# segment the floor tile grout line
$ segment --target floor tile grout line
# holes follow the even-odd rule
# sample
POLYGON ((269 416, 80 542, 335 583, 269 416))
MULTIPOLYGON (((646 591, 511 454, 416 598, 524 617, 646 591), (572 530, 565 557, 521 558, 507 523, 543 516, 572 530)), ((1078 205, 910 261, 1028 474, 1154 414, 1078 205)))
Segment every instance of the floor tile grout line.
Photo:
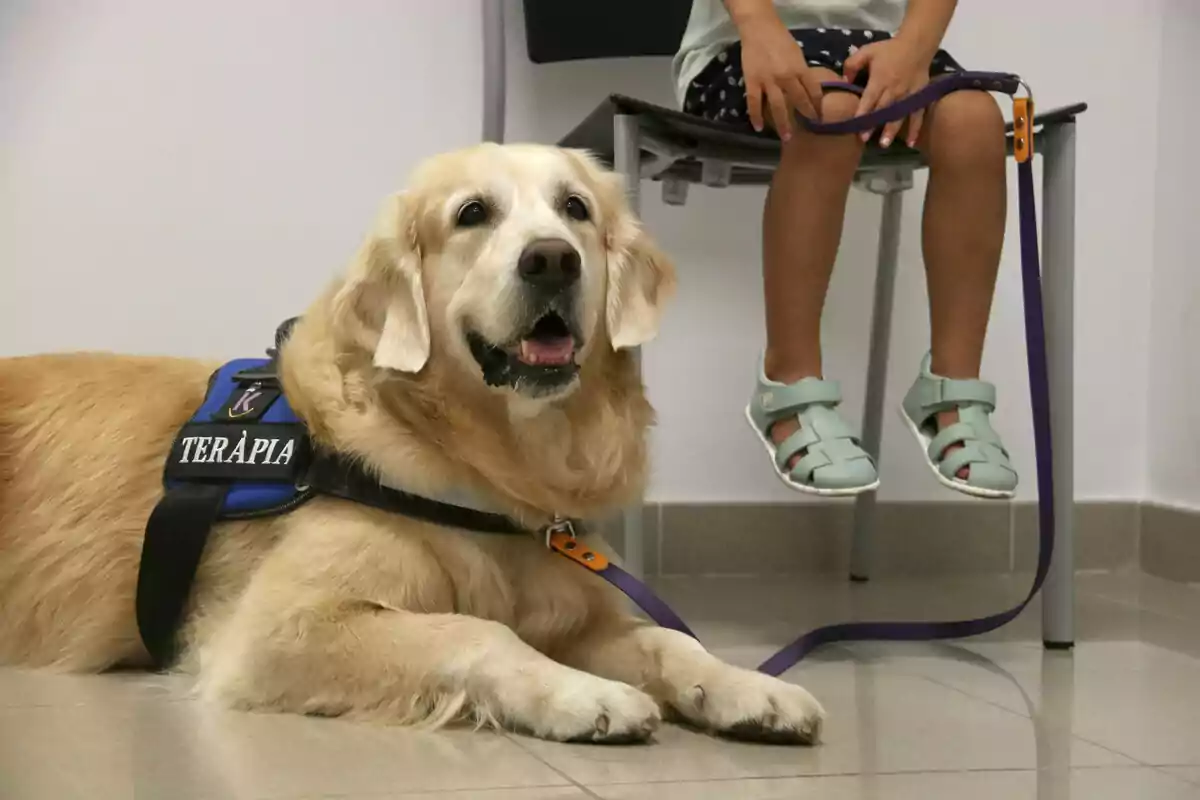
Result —
MULTIPOLYGON (((0 704, 0 714, 16 711, 42 710, 49 709, 61 710, 70 709, 92 708, 99 704, 105 704, 106 701, 89 700, 82 702, 52 702, 8 705, 0 704)), ((139 699, 130 701, 131 704, 139 705, 163 703, 172 705, 186 703, 199 702, 188 699, 139 699)))
POLYGON ((1155 609, 1149 608, 1139 603, 1117 598, 1104 594, 1085 591, 1081 593, 1093 600, 1097 600, 1124 608, 1134 610, 1167 620, 1178 622, 1180 621, 1191 622, 1194 618, 1182 613, 1178 616, 1155 609))
MULTIPOLYGON (((974 775, 1035 774, 1041 771, 1035 767, 986 767, 982 768, 904 769, 876 771, 757 775, 689 779, 645 780, 583 784, 572 782, 571 787, 561 784, 538 784, 507 786, 495 786, 454 789, 415 790, 404 794, 431 800, 466 792, 519 791, 531 790, 575 788, 594 800, 605 800, 596 790, 606 788, 651 787, 693 784, 749 783, 782 780, 809 780, 813 781, 862 777, 894 777, 932 775, 970 774, 974 775)), ((1074 772, 1114 770, 1153 771, 1186 784, 1197 785, 1192 782, 1157 767, 1138 764, 1122 765, 1084 765, 1063 767, 1065 771, 1074 772)), ((349 797, 378 798, 382 799, 396 796, 396 791, 387 790, 378 792, 338 792, 321 794, 322 800, 336 800, 349 797)), ((257 795, 252 800, 298 800, 312 795, 257 795)), ((1171 766, 1190 768, 1200 765, 1180 764, 1171 766)))
MULTIPOLYGON (((833 772, 735 776, 711 778, 620 781, 586 784, 571 780, 571 787, 561 784, 537 784, 510 786, 494 786, 457 789, 418 790, 406 793, 418 797, 426 797, 435 800, 439 797, 471 791, 483 792, 575 788, 594 800, 605 800, 596 790, 608 787, 665 786, 700 783, 716 784, 784 780, 812 780, 852 778, 859 777, 968 774, 978 775, 1001 774, 1035 774, 1041 771, 1038 767, 971 767, 935 769, 903 769, 863 771, 837 771, 833 772)), ((1062 771, 1147 770, 1156 772, 1190 785, 1195 783, 1165 771, 1171 768, 1197 768, 1199 764, 1177 764, 1157 766, 1137 763, 1105 765, 1066 765, 1062 771)), ((395 791, 327 793, 320 796, 331 800, 346 797, 383 798, 395 796, 395 791)), ((309 795, 289 795, 261 795, 253 800, 293 800, 309 795)))
POLYGON ((562 769, 551 763, 534 750, 526 746, 517 735, 510 732, 504 732, 504 736, 521 750, 545 766, 575 787, 581 790, 590 797, 598 798, 598 800, 603 800, 589 790, 587 786, 578 781, 562 769))
MULTIPOLYGON (((894 664, 897 673, 928 682, 961 695, 993 707, 1023 719, 1033 721, 1033 717, 1021 712, 1012 709, 988 698, 975 694, 955 685, 946 682, 926 674, 914 671, 901 665, 894 664)), ((1072 730, 1069 735, 1073 738, 1135 762, 1135 765, 1152 768, 1158 766, 1083 736, 1072 730)), ((853 649, 840 645, 834 645, 839 649, 853 654, 853 649)))
MULTIPOLYGON (((602 799, 591 787, 613 786, 662 785, 699 782, 710 783, 757 780, 847 777, 857 777, 868 773, 862 771, 854 772, 808 773, 739 776, 690 780, 639 780, 584 784, 511 736, 519 747, 591 797, 602 799)), ((1071 731, 1069 737, 1133 762, 1128 764, 1083 765, 1066 764, 1062 770, 1149 769, 1168 775, 1163 769, 1173 767, 1192 767, 1200 765, 1186 764, 1157 765, 1149 763, 1071 731)), ((872 775, 896 775, 970 773, 1038 773, 1042 768, 1036 765, 1031 767, 993 768, 901 769, 869 772, 872 775)), ((900 669, 900 674, 928 682, 1022 719, 1033 721, 1031 717, 987 699, 924 675, 900 669)), ((840 645, 833 645, 829 648, 852 654, 851 650, 840 645)))
MULTIPOLYGON (((936 679, 930 676, 912 672, 901 668, 900 672, 909 676, 919 678, 934 684, 1031 722, 1035 722, 1033 717, 1007 707, 994 701, 969 692, 961 688, 936 679)), ((1134 764, 1125 766, 1136 766, 1152 768, 1156 766, 1131 755, 1081 735, 1072 729, 1068 734, 1074 739, 1134 762, 1134 764)), ((1077 768, 1072 765, 1068 764, 1068 768, 1077 768)))
MULTIPOLYGON (((1001 774, 1034 774, 1044 771, 1036 767, 1003 767, 951 768, 941 769, 902 769, 859 771, 841 771, 822 773, 782 773, 766 775, 753 775, 688 779, 642 780, 623 782, 612 781, 603 783, 594 782, 582 789, 596 789, 606 787, 656 786, 668 786, 678 784, 709 783, 730 783, 781 780, 814 780, 863 777, 967 774, 978 775, 1001 774)), ((1154 767, 1141 764, 1113 764, 1109 765, 1082 765, 1061 767, 1065 771, 1102 771, 1106 770, 1155 771, 1154 767)))
POLYGON ((523 784, 519 785, 509 785, 438 789, 394 790, 368 791, 328 792, 317 795, 305 794, 298 795, 290 793, 280 794, 255 795, 247 800, 308 800, 315 797, 321 800, 340 800, 344 798, 378 798, 380 800, 389 800, 400 794, 417 798, 428 798, 432 800, 469 792, 481 792, 555 790, 570 788, 580 788, 589 797, 597 797, 588 791, 586 787, 575 787, 562 784, 523 784))
POLYGON ((1190 765, 1167 765, 1163 766, 1157 765, 1151 765, 1150 768, 1163 775, 1183 782, 1189 785, 1200 787, 1200 779, 1194 780, 1173 773, 1168 770, 1179 768, 1190 769, 1199 769, 1200 765, 1190 765))
POLYGON ((580 784, 577 784, 578 788, 589 798, 593 800, 605 800, 602 796, 596 793, 588 786, 580 784))

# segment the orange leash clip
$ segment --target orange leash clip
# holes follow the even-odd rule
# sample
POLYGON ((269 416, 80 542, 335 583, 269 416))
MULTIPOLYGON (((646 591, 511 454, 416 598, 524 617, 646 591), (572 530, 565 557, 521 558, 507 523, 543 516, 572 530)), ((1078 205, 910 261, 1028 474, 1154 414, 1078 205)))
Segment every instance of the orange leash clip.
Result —
POLYGON ((606 556, 601 553, 584 546, 577 540, 574 529, 570 522, 565 520, 553 524, 547 528, 546 544, 548 548, 595 572, 600 572, 609 566, 609 562, 606 556))
POLYGON ((1013 98, 1013 131, 1014 153, 1015 160, 1020 164, 1030 160, 1034 154, 1033 107, 1032 98, 1013 98))

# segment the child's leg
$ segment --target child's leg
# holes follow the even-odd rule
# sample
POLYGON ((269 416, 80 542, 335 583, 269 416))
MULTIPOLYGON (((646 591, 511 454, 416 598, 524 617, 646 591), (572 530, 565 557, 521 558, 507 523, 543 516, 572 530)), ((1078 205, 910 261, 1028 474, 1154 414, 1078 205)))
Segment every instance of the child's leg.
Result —
MULTIPOLYGON (((932 372, 945 378, 978 378, 1003 240, 1007 207, 1004 121, 996 102, 985 92, 959 91, 946 96, 927 112, 919 144, 929 163, 930 172, 923 217, 923 249, 930 306, 932 372)), ((959 420, 957 410, 938 413, 938 426, 941 430, 959 420)), ((957 476, 966 480, 969 468, 963 467, 957 476)))
MULTIPOLYGON (((764 373, 772 380, 788 385, 806 377, 822 377, 820 325, 824 302, 841 237, 847 196, 864 147, 858 136, 813 135, 800 128, 784 146, 781 162, 775 173, 767 196, 763 221, 763 267, 767 336, 764 373)), ((822 115, 827 122, 852 117, 859 98, 846 93, 829 93, 823 98, 822 115)), ((799 421, 794 417, 777 422, 771 429, 771 438, 777 445, 798 429, 799 421)), ((818 69, 823 81, 839 80, 839 76, 830 70, 818 69)), ((793 464, 803 455, 799 452, 789 463, 793 464)))

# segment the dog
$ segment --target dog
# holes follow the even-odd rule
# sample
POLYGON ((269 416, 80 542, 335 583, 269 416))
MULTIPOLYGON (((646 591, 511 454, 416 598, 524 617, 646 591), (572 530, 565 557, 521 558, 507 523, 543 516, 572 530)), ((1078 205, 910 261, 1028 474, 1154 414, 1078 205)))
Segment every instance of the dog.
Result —
MULTIPOLYGON (((584 152, 544 146, 487 144, 431 158, 415 170, 407 190, 390 197, 347 270, 304 313, 279 353, 281 386, 317 445, 355 459, 387 485, 427 496, 464 491, 533 530, 558 517, 596 519, 638 500, 647 478, 647 431, 653 421, 632 350, 653 338, 675 281, 674 267, 643 232, 626 204, 621 180, 584 152)), ((346 717, 434 727, 455 722, 494 726, 562 742, 638 742, 651 738, 663 715, 718 735, 803 745, 817 741, 825 712, 804 688, 719 661, 691 637, 630 616, 624 598, 601 579, 529 537, 476 535, 325 496, 279 517, 218 523, 206 548, 189 600, 177 669, 193 675, 199 696, 230 708, 346 717)), ((0 359, 0 662, 84 672, 148 664, 133 612, 146 517, 162 495, 162 465, 177 432, 200 404, 215 365, 190 360, 80 353, 0 359)))

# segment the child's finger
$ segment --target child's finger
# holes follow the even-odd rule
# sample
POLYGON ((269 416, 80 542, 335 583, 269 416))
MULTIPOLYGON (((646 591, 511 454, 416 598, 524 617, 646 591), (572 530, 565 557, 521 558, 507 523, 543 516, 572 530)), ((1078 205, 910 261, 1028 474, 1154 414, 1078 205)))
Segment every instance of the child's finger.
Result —
POLYGON ((819 118, 819 113, 812 100, 799 79, 793 77, 784 83, 783 88, 789 102, 803 116, 811 120, 819 118))
POLYGON ((747 78, 745 82, 747 109, 753 128, 760 133, 764 129, 764 124, 762 102, 762 87, 758 82, 747 78))
MULTIPOLYGON (((871 112, 881 103, 881 97, 884 91, 880 83, 874 80, 870 80, 861 97, 855 116, 862 116, 871 112)), ((869 140, 873 132, 868 130, 862 133, 861 137, 864 142, 869 140)))
MULTIPOLYGON (((889 132, 890 128, 898 123, 890 123, 879 129, 873 129, 866 132, 863 138, 864 142, 869 140, 873 133, 880 132, 880 145, 885 148, 891 143, 894 133, 889 132)), ((887 107, 895 101, 896 95, 889 89, 884 89, 878 98, 873 109, 876 110, 887 107)))
POLYGON ((910 148, 915 148, 919 139, 924 115, 924 108, 915 112, 909 117, 907 133, 907 143, 910 148))
POLYGON ((766 89, 766 94, 774 125, 777 135, 785 142, 790 140, 792 131, 791 124, 792 116, 785 96, 781 89, 775 84, 767 84, 766 89))
POLYGON ((849 83, 855 82, 859 72, 866 67, 870 60, 869 49, 865 48, 858 50, 849 57, 843 64, 843 75, 849 83))
MULTIPOLYGON (((884 126, 880 140, 880 146, 885 148, 889 146, 899 132, 906 119, 902 119, 889 123, 884 126)), ((890 104, 890 100, 885 101, 881 101, 880 106, 884 107, 890 104)))
POLYGON ((806 70, 800 79, 804 89, 814 107, 815 114, 813 119, 821 119, 821 109, 824 92, 820 78, 813 70, 806 70))

